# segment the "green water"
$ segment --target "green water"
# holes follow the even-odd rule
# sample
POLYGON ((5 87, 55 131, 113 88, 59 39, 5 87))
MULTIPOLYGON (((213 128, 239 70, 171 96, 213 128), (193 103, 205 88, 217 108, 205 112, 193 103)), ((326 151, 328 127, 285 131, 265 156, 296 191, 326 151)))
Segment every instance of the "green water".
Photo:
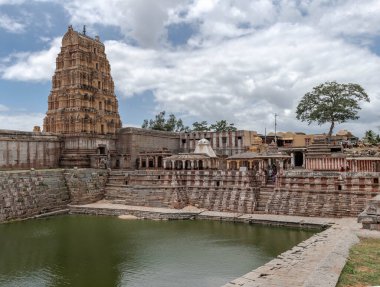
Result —
POLYGON ((0 224, 0 286, 26 286, 30 287, 57 286, 78 286, 82 287, 111 286, 167 287, 190 286, 220 286, 235 278, 240 276, 269 261, 282 252, 311 236, 315 232, 295 229, 276 228, 238 223, 230 223, 210 221, 131 221, 110 217, 62 216, 47 219, 33 220, 8 224, 0 224))

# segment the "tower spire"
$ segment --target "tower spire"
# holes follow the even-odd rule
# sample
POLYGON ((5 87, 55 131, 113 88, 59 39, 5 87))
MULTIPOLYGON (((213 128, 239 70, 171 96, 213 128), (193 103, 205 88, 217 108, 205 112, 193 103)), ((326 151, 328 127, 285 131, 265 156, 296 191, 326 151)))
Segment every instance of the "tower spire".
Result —
POLYGON ((86 25, 84 25, 83 28, 83 35, 86 35, 86 25))

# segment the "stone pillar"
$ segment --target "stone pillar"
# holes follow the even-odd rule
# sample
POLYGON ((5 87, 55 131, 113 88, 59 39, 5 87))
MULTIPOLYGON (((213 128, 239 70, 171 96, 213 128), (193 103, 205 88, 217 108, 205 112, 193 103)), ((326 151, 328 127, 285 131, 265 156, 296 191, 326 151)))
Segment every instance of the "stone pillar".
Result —
POLYGON ((191 160, 191 169, 194 169, 195 165, 194 167, 194 160, 191 160))
POLYGON ((294 168, 295 166, 295 155, 292 151, 291 156, 291 168, 294 168))
POLYGON ((284 160, 280 160, 279 163, 280 171, 279 169, 278 173, 282 174, 284 169, 284 160))
POLYGON ((171 168, 172 170, 175 169, 175 161, 173 160, 171 160, 171 168))
POLYGON ((139 169, 141 169, 142 165, 142 158, 140 155, 139 160, 138 170, 139 169))
POLYGON ((163 169, 166 169, 166 160, 163 160, 163 169))
POLYGON ((306 164, 305 156, 305 152, 302 152, 302 168, 305 168, 306 164))
POLYGON ((154 167, 157 168, 158 168, 158 157, 156 156, 154 156, 154 167))
POLYGON ((150 168, 149 167, 149 159, 147 156, 145 160, 146 164, 146 169, 150 168))

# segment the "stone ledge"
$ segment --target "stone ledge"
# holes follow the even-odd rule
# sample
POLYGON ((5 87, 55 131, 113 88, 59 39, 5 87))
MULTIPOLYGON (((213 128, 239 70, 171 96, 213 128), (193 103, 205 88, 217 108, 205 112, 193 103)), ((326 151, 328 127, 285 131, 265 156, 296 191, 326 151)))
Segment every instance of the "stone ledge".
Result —
POLYGON ((351 246, 359 241, 357 236, 349 227, 353 222, 352 218, 350 223, 342 222, 336 223, 330 228, 313 236, 297 245, 266 264, 224 285, 223 287, 234 287, 238 286, 249 287, 285 286, 322 287, 335 287, 345 263, 351 246))

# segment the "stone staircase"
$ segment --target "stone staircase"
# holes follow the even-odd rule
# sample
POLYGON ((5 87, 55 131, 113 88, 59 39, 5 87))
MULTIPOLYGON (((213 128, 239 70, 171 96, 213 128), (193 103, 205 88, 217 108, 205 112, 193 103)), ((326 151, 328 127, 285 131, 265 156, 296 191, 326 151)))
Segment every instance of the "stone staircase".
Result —
POLYGON ((91 163, 90 162, 90 155, 95 154, 97 152, 92 149, 64 149, 60 157, 59 161, 59 165, 62 166, 69 168, 78 167, 82 168, 86 168, 90 167, 91 163))
POLYGON ((265 213, 267 204, 270 199, 271 199, 275 186, 270 184, 266 184, 268 185, 262 186, 260 188, 260 192, 259 190, 257 201, 257 205, 255 209, 255 213, 265 213))
POLYGON ((169 184, 167 179, 161 172, 157 171, 151 173, 143 171, 122 171, 111 171, 108 181, 106 185, 105 199, 110 201, 115 204, 119 204, 139 206, 160 207, 174 207, 174 202, 177 197, 176 190, 169 184))
POLYGON ((232 173, 222 174, 218 171, 192 171, 174 172, 162 170, 148 170, 128 171, 111 171, 106 187, 105 194, 105 199, 113 203, 118 204, 153 207, 170 208, 182 208, 189 205, 216 211, 221 211, 251 213, 255 211, 258 186, 254 186, 249 182, 249 178, 240 173, 232 173))

